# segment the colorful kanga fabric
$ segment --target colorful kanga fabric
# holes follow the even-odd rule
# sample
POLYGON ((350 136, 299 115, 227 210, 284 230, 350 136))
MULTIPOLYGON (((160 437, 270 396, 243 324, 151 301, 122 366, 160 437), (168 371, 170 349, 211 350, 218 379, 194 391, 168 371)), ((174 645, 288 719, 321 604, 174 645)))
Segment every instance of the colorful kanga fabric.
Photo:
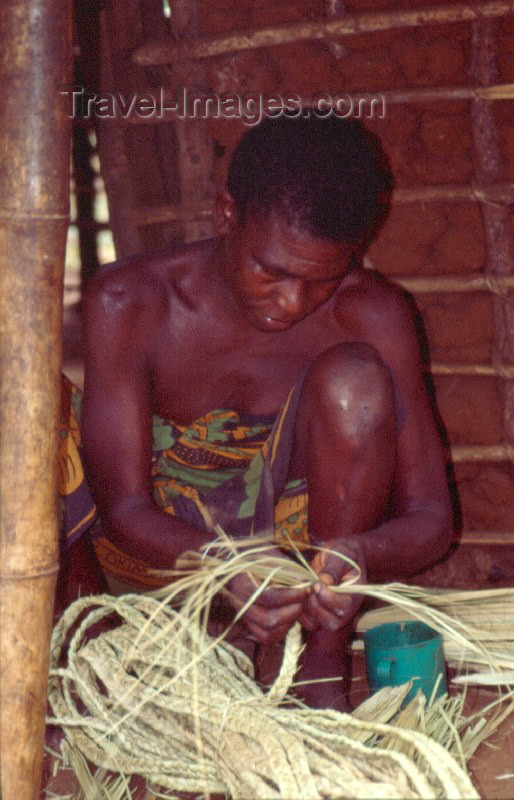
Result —
MULTIPOLYGON (((188 426, 178 425, 155 416, 153 420, 153 450, 152 473, 155 501, 166 511, 200 529, 212 529, 218 523, 230 537, 240 537, 274 530, 277 544, 286 544, 289 536, 298 543, 308 543, 306 482, 301 480, 287 482, 287 475, 294 442, 294 433, 301 381, 292 390, 277 417, 240 415, 230 410, 214 410, 188 426)), ((128 556, 119 550, 104 536, 94 541, 96 553, 105 572, 125 584, 149 588, 164 585, 169 579, 152 571, 144 562, 128 556)))
POLYGON ((96 522, 97 516, 96 506, 84 476, 81 436, 79 424, 82 400, 82 392, 62 373, 59 423, 58 430, 58 473, 57 486, 59 501, 61 534, 69 546, 96 522))

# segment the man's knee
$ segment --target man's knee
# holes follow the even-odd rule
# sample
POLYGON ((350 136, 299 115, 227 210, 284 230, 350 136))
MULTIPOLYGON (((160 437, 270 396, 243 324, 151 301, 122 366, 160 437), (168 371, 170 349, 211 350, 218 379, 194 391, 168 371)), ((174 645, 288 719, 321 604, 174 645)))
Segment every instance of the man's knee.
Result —
POLYGON ((347 434, 361 434, 375 430, 380 424, 394 416, 394 395, 390 373, 377 350, 372 346, 363 342, 351 342, 333 346, 322 352, 311 366, 305 380, 302 404, 308 413, 341 421, 345 428, 347 434))

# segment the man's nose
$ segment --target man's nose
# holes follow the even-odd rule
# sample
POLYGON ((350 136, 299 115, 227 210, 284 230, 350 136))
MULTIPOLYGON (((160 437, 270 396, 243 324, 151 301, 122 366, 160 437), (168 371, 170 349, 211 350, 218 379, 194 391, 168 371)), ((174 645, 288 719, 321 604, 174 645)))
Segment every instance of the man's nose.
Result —
POLYGON ((282 311, 289 316, 295 316, 301 313, 303 309, 303 305, 305 301, 305 294, 302 282, 295 280, 284 281, 277 299, 278 304, 282 311))

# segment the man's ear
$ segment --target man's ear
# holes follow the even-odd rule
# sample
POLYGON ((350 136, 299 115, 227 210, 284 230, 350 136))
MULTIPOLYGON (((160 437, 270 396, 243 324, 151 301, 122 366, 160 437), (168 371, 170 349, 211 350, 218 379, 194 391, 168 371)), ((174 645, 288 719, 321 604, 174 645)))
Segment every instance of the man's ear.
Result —
POLYGON ((225 235, 235 228, 237 224, 237 213, 234 200, 227 189, 218 192, 215 200, 213 212, 213 220, 214 234, 220 236, 225 235))

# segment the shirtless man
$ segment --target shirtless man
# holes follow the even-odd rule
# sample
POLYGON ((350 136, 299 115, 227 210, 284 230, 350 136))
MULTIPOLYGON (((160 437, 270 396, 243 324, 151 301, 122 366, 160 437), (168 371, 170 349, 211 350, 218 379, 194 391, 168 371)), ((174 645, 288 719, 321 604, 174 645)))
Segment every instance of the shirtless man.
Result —
MULTIPOLYGON (((214 533, 163 511, 155 497, 151 479, 153 414, 186 425, 213 409, 232 409, 240 415, 276 415, 301 375, 303 379, 287 479, 307 479, 309 536, 317 543, 352 557, 370 582, 385 581, 415 573, 444 555, 451 543, 452 519, 442 450, 424 385, 418 343, 408 304, 396 288, 379 275, 356 266, 356 253, 361 253, 381 215, 389 178, 375 144, 358 123, 332 117, 327 119, 269 119, 247 133, 233 156, 226 189, 217 196, 214 213, 216 238, 163 253, 127 258, 102 271, 90 286, 86 299, 86 372, 83 432, 90 478, 108 539, 129 557, 141 558, 154 569, 170 569, 180 554, 214 539, 214 533)), ((282 640, 296 619, 302 623, 307 641, 299 679, 334 678, 332 682, 306 685, 301 695, 310 705, 345 709, 346 661, 345 646, 359 602, 355 596, 338 597, 327 585, 342 580, 348 570, 336 556, 317 553, 310 562, 321 578, 314 590, 267 589, 242 617, 249 638, 264 645, 282 640)), ((245 575, 232 581, 233 607, 239 608, 255 589, 245 575)))

